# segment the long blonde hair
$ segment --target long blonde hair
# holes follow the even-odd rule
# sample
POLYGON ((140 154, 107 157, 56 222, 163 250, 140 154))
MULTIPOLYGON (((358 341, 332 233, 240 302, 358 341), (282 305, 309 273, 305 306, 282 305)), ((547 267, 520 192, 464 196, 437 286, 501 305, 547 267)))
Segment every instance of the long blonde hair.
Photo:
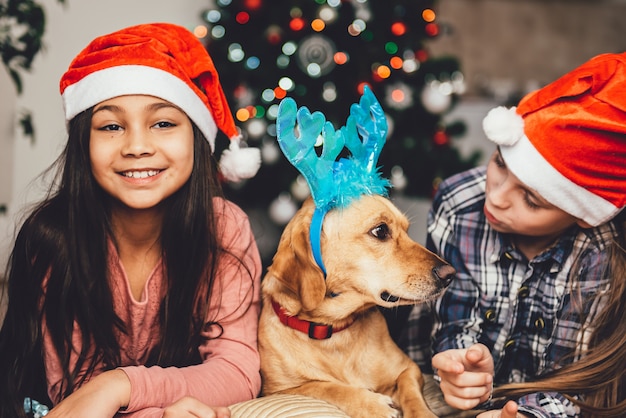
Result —
POLYGON ((598 316, 586 350, 579 359, 540 377, 534 381, 504 385, 494 390, 494 398, 515 398, 529 393, 551 391, 563 393, 566 397, 579 406, 583 417, 609 417, 626 416, 626 384, 625 380, 626 358, 626 212, 622 211, 614 221, 618 229, 618 238, 609 248, 609 262, 605 272, 611 279, 606 305, 598 316))

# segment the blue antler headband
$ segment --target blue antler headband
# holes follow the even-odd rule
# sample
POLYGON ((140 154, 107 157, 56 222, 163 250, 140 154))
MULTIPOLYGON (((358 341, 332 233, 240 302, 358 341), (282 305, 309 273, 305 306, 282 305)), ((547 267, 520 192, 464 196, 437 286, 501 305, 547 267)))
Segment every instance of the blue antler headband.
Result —
POLYGON ((306 107, 297 108, 295 101, 290 98, 283 99, 279 106, 277 120, 277 130, 278 142, 282 151, 294 167, 298 169, 307 181, 316 207, 310 229, 310 238, 314 257, 321 270, 327 274, 321 258, 321 232, 323 218, 329 210, 348 206, 353 200, 363 195, 386 195, 390 184, 389 180, 381 177, 377 163, 386 139, 387 129, 386 119, 381 106, 370 89, 366 86, 358 104, 352 104, 345 126, 336 131, 321 112, 310 113, 306 107), (322 140, 321 155, 316 150, 316 145, 321 134, 322 140), (347 150, 349 156, 338 159, 339 155, 347 150))

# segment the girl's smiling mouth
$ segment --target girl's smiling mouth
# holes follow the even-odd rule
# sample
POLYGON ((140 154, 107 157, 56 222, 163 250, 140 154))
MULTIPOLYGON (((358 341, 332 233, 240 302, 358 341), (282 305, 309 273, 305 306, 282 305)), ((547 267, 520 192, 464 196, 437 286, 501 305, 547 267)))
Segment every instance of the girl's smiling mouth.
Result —
POLYGON ((149 170, 134 170, 121 172, 120 174, 125 177, 130 178, 140 179, 141 178, 146 178, 155 176, 161 172, 163 170, 155 170, 151 169, 149 170))

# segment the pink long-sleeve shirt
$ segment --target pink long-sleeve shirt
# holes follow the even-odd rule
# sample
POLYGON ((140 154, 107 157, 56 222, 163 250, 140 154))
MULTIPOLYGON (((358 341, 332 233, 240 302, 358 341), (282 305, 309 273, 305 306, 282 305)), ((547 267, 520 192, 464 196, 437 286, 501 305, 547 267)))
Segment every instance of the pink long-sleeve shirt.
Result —
MULTIPOLYGON (((110 244, 108 261, 115 311, 126 325, 128 334, 118 334, 121 351, 121 369, 127 374, 131 384, 130 402, 124 413, 126 417, 161 417, 165 407, 185 396, 192 396, 209 405, 224 406, 252 398, 258 395, 261 385, 259 356, 257 346, 257 332, 260 309, 260 285, 261 263, 259 254, 247 216, 239 207, 222 199, 213 199, 223 247, 240 257, 252 276, 243 267, 231 262, 224 262, 218 268, 207 319, 215 320, 224 328, 221 337, 204 342, 198 349, 203 360, 202 364, 185 367, 143 367, 150 352, 159 339, 158 313, 163 294, 163 267, 160 261, 148 278, 140 300, 135 300, 131 293, 128 279, 114 246, 110 244)), ((43 329, 46 371, 50 398, 57 400, 63 375, 60 362, 55 352, 44 322, 43 329)), ((80 334, 75 326, 74 345, 80 347, 80 334)), ((217 333, 217 329, 208 329, 207 336, 217 333)))

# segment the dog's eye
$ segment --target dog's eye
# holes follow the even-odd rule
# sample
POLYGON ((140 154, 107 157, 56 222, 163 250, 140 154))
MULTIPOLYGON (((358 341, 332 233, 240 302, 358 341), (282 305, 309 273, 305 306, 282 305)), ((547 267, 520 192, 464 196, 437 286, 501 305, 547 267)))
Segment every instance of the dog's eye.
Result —
POLYGON ((376 238, 380 240, 384 240, 389 239, 391 235, 390 232, 389 227, 387 224, 383 223, 379 225, 370 230, 370 234, 376 238))

